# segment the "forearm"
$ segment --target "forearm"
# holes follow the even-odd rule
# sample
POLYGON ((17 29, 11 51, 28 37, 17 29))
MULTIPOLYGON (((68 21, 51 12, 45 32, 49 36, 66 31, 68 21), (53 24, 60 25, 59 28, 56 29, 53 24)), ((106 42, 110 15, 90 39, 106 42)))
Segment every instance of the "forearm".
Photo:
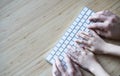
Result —
POLYGON ((90 68, 90 72, 94 74, 96 76, 110 76, 102 67, 98 62, 95 62, 93 66, 90 68))
POLYGON ((105 54, 116 55, 116 56, 120 56, 120 46, 112 44, 107 43, 105 46, 104 51, 105 54))

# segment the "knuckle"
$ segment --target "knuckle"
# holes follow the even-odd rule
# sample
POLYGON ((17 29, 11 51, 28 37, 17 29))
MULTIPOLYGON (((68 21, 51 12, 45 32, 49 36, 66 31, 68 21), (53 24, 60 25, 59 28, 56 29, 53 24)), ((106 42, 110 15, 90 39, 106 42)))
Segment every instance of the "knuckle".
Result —
POLYGON ((88 45, 92 45, 92 40, 89 40, 88 43, 88 45))
POLYGON ((115 22, 116 20, 116 16, 114 15, 112 15, 110 19, 110 22, 115 22))
POLYGON ((107 11, 105 10, 103 10, 102 9, 101 14, 103 14, 107 11))
POLYGON ((69 71, 69 72, 71 75, 75 73, 76 72, 72 69, 70 70, 69 71))
POLYGON ((109 13, 107 12, 111 12, 108 10, 104 10, 104 12, 109 13))
POLYGON ((96 51, 94 47, 91 47, 91 49, 94 53, 96 51))
POLYGON ((106 29, 109 29, 111 26, 111 21, 109 19, 105 24, 106 29))

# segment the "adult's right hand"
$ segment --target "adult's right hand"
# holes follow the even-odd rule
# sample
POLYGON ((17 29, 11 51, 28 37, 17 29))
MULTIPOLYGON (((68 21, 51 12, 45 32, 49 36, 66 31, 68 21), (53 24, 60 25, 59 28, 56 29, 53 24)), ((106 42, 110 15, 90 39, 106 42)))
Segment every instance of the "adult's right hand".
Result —
POLYGON ((120 17, 116 16, 116 15, 109 11, 102 11, 95 13, 91 18, 90 16, 89 20, 94 23, 92 25, 91 23, 88 27, 88 28, 93 30, 97 32, 98 35, 99 33, 99 35, 104 37, 107 38, 111 39, 120 40, 120 17))

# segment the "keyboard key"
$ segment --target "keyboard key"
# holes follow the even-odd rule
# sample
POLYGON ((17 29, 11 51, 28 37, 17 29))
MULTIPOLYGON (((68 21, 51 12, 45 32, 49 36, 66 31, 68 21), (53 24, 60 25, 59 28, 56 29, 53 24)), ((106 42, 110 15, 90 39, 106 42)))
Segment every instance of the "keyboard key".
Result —
POLYGON ((86 6, 83 10, 86 12, 88 10, 89 10, 86 6))
POLYGON ((85 14, 83 18, 86 19, 89 17, 86 15, 85 14))
POLYGON ((83 25, 81 28, 81 31, 84 31, 85 27, 83 25))
POLYGON ((78 17, 81 19, 83 16, 80 14, 78 17))
POLYGON ((67 39, 69 41, 73 38, 69 36, 67 39))
POLYGON ((67 33, 68 31, 69 33, 72 32, 72 29, 68 29, 67 33))
POLYGON ((86 22, 88 24, 91 22, 87 19, 86 22))
POLYGON ((61 45, 61 43, 57 43, 56 47, 60 47, 61 45))
POLYGON ((63 48, 61 48, 60 47, 59 52, 62 52, 63 50, 63 48))
POLYGON ((77 22, 75 21, 74 20, 73 25, 77 25, 77 22))
POLYGON ((64 43, 62 46, 63 50, 66 46, 64 43))
POLYGON ((56 51, 58 50, 58 47, 54 47, 53 50, 56 51))
POLYGON ((88 27, 86 26, 89 24, 85 23, 83 25, 84 27, 88 27))
POLYGON ((62 59, 64 58, 61 54, 59 58, 60 60, 64 60, 62 59))
POLYGON ((71 25, 69 29, 74 29, 75 25, 71 25))
POLYGON ((73 37, 74 35, 74 33, 71 33, 70 36, 73 37))
POLYGON ((50 54, 49 54, 47 58, 47 60, 50 60, 53 56, 50 54))
POLYGON ((51 59, 50 62, 52 64, 56 61, 53 59, 51 59))
POLYGON ((87 10, 89 11, 85 14, 89 16, 92 12, 91 10, 87 10))
POLYGON ((78 18, 77 17, 76 22, 79 22, 81 20, 78 18))
POLYGON ((83 17, 81 21, 83 24, 85 20, 83 17))
POLYGON ((81 13, 81 15, 84 15, 85 12, 84 9, 81 13))
POLYGON ((66 38, 65 34, 62 38, 64 41, 66 38))
POLYGON ((77 25, 82 26, 82 23, 81 22, 77 25))
POLYGON ((60 52, 58 50, 56 54, 58 57, 60 54, 60 52))
POLYGON ((67 40, 66 39, 65 44, 68 44, 70 42, 67 40))
POLYGON ((55 53, 54 49, 51 53, 53 56, 55 53))
POLYGON ((65 34, 66 38, 69 34, 67 31, 65 34))

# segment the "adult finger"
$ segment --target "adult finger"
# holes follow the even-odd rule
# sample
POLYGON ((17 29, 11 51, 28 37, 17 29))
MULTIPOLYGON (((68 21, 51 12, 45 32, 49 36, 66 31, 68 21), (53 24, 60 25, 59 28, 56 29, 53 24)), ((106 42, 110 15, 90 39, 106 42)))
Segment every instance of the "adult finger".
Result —
POLYGON ((76 40, 76 42, 79 46, 79 44, 84 44, 84 45, 89 47, 90 45, 91 47, 91 43, 89 41, 91 40, 85 41, 87 40, 76 40))
POLYGON ((52 75, 55 76, 60 76, 60 72, 57 67, 55 63, 53 63, 52 75))
MULTIPOLYGON (((83 55, 87 54, 86 53, 86 52, 83 48, 82 49, 76 41, 76 46, 78 47, 79 51, 77 51, 77 53, 78 55, 76 56, 83 55)), ((87 44, 86 44, 88 48, 90 46, 87 44)), ((84 40, 81 41, 85 41, 86 43, 89 43, 84 40)), ((84 44, 84 43, 83 42, 83 44, 84 44)), ((86 47, 86 46, 85 45, 85 47, 86 47)))
POLYGON ((78 34, 78 37, 80 37, 86 40, 88 40, 90 37, 90 35, 86 34, 88 33, 82 32, 78 34))
POLYGON ((59 71, 64 74, 65 70, 64 67, 61 62, 57 57, 56 59, 56 64, 59 71))
POLYGON ((105 31, 95 30, 97 33, 99 35, 103 37, 109 37, 110 36, 110 32, 109 31, 105 31))
POLYGON ((106 29, 106 25, 104 23, 98 22, 96 23, 95 23, 88 25, 88 28, 94 30, 101 30, 101 31, 106 29))
POLYGON ((77 75, 82 76, 82 71, 81 73, 80 66, 78 64, 74 63, 73 64, 76 70, 77 74, 77 75))
MULTIPOLYGON (((100 37, 97 35, 101 33, 97 33, 97 31, 91 30, 92 36, 93 37, 100 37)), ((99 31, 99 30, 98 29, 98 31, 99 31)))
POLYGON ((98 12, 95 14, 100 14, 106 16, 111 16, 113 13, 108 10, 105 10, 98 12))
POLYGON ((72 60, 76 62, 78 59, 77 60, 78 56, 77 58, 75 52, 76 52, 74 48, 70 47, 72 48, 68 48, 68 49, 67 53, 66 53, 68 57, 72 59, 72 60))
POLYGON ((97 14, 95 14, 88 19, 92 22, 103 22, 108 18, 106 16, 99 14, 95 13, 97 14))
POLYGON ((66 54, 65 56, 65 60, 67 68, 67 72, 71 73, 72 74, 73 74, 75 70, 71 60, 66 54))

